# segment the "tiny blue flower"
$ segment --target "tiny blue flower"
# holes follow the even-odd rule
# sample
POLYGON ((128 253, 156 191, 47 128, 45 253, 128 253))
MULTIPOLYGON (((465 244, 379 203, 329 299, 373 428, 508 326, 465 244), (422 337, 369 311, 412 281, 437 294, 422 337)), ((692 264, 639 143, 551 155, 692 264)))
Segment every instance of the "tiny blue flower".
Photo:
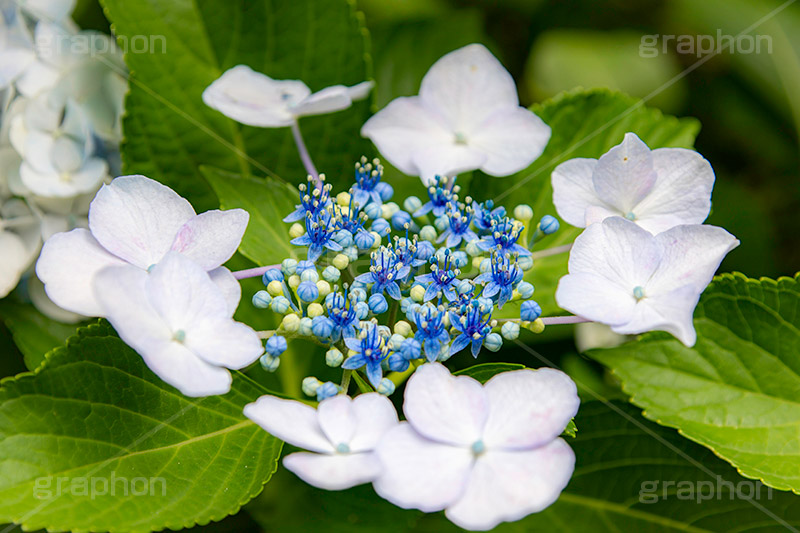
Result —
POLYGON ((338 292, 329 294, 326 298, 326 305, 328 312, 328 316, 333 323, 333 329, 330 335, 331 341, 336 342, 342 337, 346 338, 355 336, 355 329, 354 324, 358 321, 356 310, 357 299, 345 289, 344 293, 338 292))
POLYGON ((471 344, 471 353, 476 359, 480 350, 487 335, 491 332, 492 326, 491 316, 492 306, 485 306, 477 300, 455 311, 450 311, 450 319, 451 325, 457 329, 460 333, 455 339, 450 348, 450 356, 459 352, 467 346, 471 344))
POLYGON ((330 195, 331 184, 324 184, 321 190, 313 185, 310 179, 308 184, 302 184, 298 187, 300 195, 300 205, 296 205, 296 210, 282 220, 285 222, 294 222, 305 219, 309 214, 314 218, 322 210, 328 209, 331 206, 330 195))
POLYGON ((402 280, 406 278, 410 272, 410 267, 401 262, 392 249, 385 247, 381 247, 381 249, 376 251, 371 254, 371 261, 370 272, 362 274, 355 278, 358 281, 368 284, 372 284, 371 293, 376 294, 385 292, 395 300, 400 300, 402 296, 400 290, 397 280, 402 280))
POLYGON ((486 231, 490 230, 493 222, 500 220, 506 216, 506 209, 502 206, 494 208, 494 204, 492 200, 488 200, 480 204, 478 204, 475 209, 475 216, 473 221, 476 227, 482 231, 486 231))
POLYGON ((383 313, 387 311, 389 306, 385 298, 382 294, 372 294, 368 300, 368 305, 371 311, 375 314, 379 314, 383 313))
POLYGON ((540 317, 542 312, 541 308, 537 302, 530 300, 522 303, 520 310, 520 316, 521 320, 526 321, 534 321, 540 317))
POLYGON ((285 337, 278 335, 273 335, 267 340, 266 345, 266 352, 271 355, 275 357, 280 356, 284 352, 285 352, 288 346, 285 337))
POLYGON ((512 253, 517 253, 522 256, 529 255, 531 252, 517 243, 524 227, 521 223, 507 217, 497 221, 493 221, 489 234, 484 237, 477 244, 480 249, 484 251, 490 251, 494 249, 498 249, 503 252, 512 253))
POLYGON ((319 297, 319 290, 315 282, 309 281, 304 281, 299 284, 297 291, 297 295, 302 301, 307 302, 311 302, 315 300, 319 297))
POLYGON ((369 381, 374 387, 378 387, 382 378, 382 370, 381 363, 389 356, 389 349, 385 339, 380 334, 377 325, 370 322, 366 329, 362 330, 359 336, 345 339, 345 345, 356 354, 343 361, 342 368, 351 370, 355 370, 366 366, 366 374, 369 381))
POLYGON ((491 263, 491 271, 481 274, 474 279, 474 282, 484 284, 482 293, 482 297, 487 298, 497 297, 498 308, 502 308, 505 303, 512 297, 514 288, 522 278, 522 272, 511 259, 509 254, 505 253, 496 252, 492 254, 491 263))
POLYGON ((335 226, 331 222, 331 218, 329 214, 326 210, 322 210, 314 217, 309 213, 306 219, 306 234, 291 241, 293 245, 308 247, 308 261, 316 262, 322 254, 325 249, 336 251, 342 251, 343 247, 332 239, 333 235, 336 230, 335 226))
POLYGON ((415 277, 415 281, 426 284, 427 287, 422 301, 430 301, 441 292, 450 302, 456 298, 455 287, 458 282, 457 277, 461 272, 457 269, 451 269, 451 256, 449 250, 445 250, 444 259, 440 261, 440 257, 432 256, 430 260, 431 264, 431 273, 415 277))
POLYGON ((414 337, 424 350, 426 358, 430 362, 434 362, 437 358, 441 350, 442 345, 446 345, 450 339, 444 320, 446 309, 442 306, 435 306, 431 304, 425 304, 414 313, 413 319, 418 327, 414 337))
MULTIPOLYGON (((355 166, 355 184, 353 185, 351 195, 360 206, 365 206, 371 202, 381 205, 383 201, 381 192, 387 195, 385 187, 379 187, 384 169, 377 158, 370 162, 363 155, 361 159, 355 166)), ((388 196, 391 197, 391 192, 388 192, 388 196)))
POLYGON ((428 188, 429 201, 416 211, 414 213, 414 217, 419 217, 431 212, 435 217, 439 217, 445 214, 447 205, 458 191, 458 189, 455 185, 456 178, 454 176, 449 184, 446 177, 436 176, 436 182, 428 188))

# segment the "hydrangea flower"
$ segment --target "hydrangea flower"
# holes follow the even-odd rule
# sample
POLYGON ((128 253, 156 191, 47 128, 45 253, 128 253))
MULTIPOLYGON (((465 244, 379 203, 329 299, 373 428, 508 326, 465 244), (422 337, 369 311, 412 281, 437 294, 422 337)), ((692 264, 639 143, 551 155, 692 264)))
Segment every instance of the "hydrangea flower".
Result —
POLYGON ((492 229, 493 224, 500 221, 506 217, 506 209, 502 206, 494 207, 494 202, 491 200, 487 200, 481 204, 477 204, 475 207, 474 223, 477 228, 482 231, 488 231, 492 229))
POLYGON ((498 250, 507 253, 515 253, 525 257, 531 255, 531 251, 517 243, 524 229, 524 225, 519 222, 507 217, 496 220, 492 220, 488 234, 475 244, 482 251, 498 250))
POLYGON ((245 406, 244 414, 272 435, 292 445, 310 451, 291 453, 283 458, 284 466, 310 485, 327 490, 342 490, 374 480, 380 471, 380 465, 373 453, 374 448, 386 432, 398 424, 397 414, 389 399, 377 393, 366 393, 352 399, 344 395, 338 395, 322 400, 317 409, 293 400, 286 400, 271 396, 263 396, 255 402, 245 406))
MULTIPOLYGON (((300 196, 300 203, 292 213, 286 216, 283 220, 285 222, 294 222, 306 219, 309 213, 313 218, 317 217, 322 210, 329 210, 331 207, 330 192, 332 185, 326 184, 319 188, 312 185, 313 181, 313 177, 308 177, 308 184, 301 184, 298 188, 300 196)), ((324 182, 324 176, 320 175, 320 179, 324 182)))
POLYGON ((346 346, 356 353, 344 361, 342 368, 352 371, 366 366, 366 374, 370 383, 377 388, 382 379, 382 371, 381 364, 389 355, 389 348, 385 338, 381 334, 379 327, 374 323, 369 323, 367 327, 363 329, 357 337, 344 338, 346 346))
POLYGON ((514 288, 522 279, 523 274, 521 270, 511 258, 510 254, 501 252, 496 252, 492 255, 491 262, 491 270, 478 276, 474 279, 474 283, 479 283, 484 284, 484 288, 482 292, 482 297, 491 298, 497 296, 498 308, 502 308, 505 303, 512 297, 514 288))
POLYGON ((56 304, 68 310, 87 316, 105 316, 93 287, 93 279, 98 272, 109 266, 132 265, 144 271, 156 264, 170 251, 176 251, 193 260, 208 273, 226 296, 231 309, 235 309, 241 295, 240 285, 226 268, 220 266, 232 256, 241 241, 249 219, 248 213, 241 209, 210 211, 197 215, 189 202, 167 187, 147 177, 134 175, 119 177, 101 188, 92 202, 89 213, 89 230, 80 228, 54 235, 45 242, 35 271, 44 284, 47 294, 56 304))
POLYGON ((561 278, 555 295, 558 306, 584 318, 609 325, 615 333, 636 334, 654 330, 668 331, 689 347, 695 344, 696 338, 692 317, 701 293, 709 283, 725 255, 739 244, 738 240, 722 228, 706 225, 681 225, 654 236, 634 223, 618 216, 590 226, 576 239, 569 257, 569 274, 561 278))
POLYGON ((393 191, 390 185, 381 181, 383 174, 383 167, 377 158, 370 162, 363 155, 361 159, 355 166, 355 183, 352 188, 351 194, 354 198, 355 202, 362 208, 371 202, 381 206, 384 200, 388 200, 391 196, 393 191))
POLYGON ((487 336, 496 324, 492 320, 492 307, 485 305, 481 300, 475 300, 455 311, 450 311, 449 315, 451 324, 460 334, 456 336, 450 348, 450 355, 458 353, 467 346, 471 344, 471 353, 476 359, 487 336))
POLYGON ((451 202, 446 213, 449 223, 449 227, 438 237, 437 242, 445 242, 446 248, 457 248, 463 241, 466 243, 478 240, 478 236, 471 228, 474 215, 474 211, 470 202, 466 203, 455 203, 451 202))
POLYGON ((93 282, 95 295, 103 309, 103 313, 123 340, 141 355, 146 365, 163 380, 181 391, 184 395, 194 397, 222 394, 229 392, 232 379, 226 368, 239 369, 254 363, 264 351, 261 341, 253 329, 232 319, 233 310, 217 286, 202 267, 185 255, 175 252, 169 252, 148 272, 131 265, 106 267, 96 275, 93 282))
POLYGON ((333 328, 330 336, 331 340, 335 342, 342 338, 349 338, 355 336, 355 329, 354 325, 358 319, 356 309, 357 300, 353 295, 349 294, 345 286, 344 293, 332 293, 329 298, 325 299, 329 317, 333 323, 333 328))
POLYGON ((456 180, 455 176, 449 179, 436 175, 433 183, 426 188, 429 196, 429 201, 424 204, 417 210, 413 214, 414 217, 420 217, 432 212, 435 217, 439 217, 445 214, 447 207, 451 201, 457 199, 457 194, 460 188, 455 185, 456 180))
POLYGON ((308 247, 307 260, 315 263, 326 249, 333 251, 342 251, 343 247, 332 238, 336 230, 336 225, 332 222, 332 218, 327 210, 321 210, 315 215, 307 213, 305 222, 306 230, 305 234, 290 241, 292 245, 308 247))
POLYGON ((351 87, 340 85, 331 86, 312 94, 307 85, 300 80, 275 80, 264 74, 256 72, 246 65, 238 65, 228 70, 204 90, 202 97, 205 104, 242 124, 259 127, 274 128, 291 126, 299 117, 329 113, 349 108, 353 101, 365 99, 374 84, 371 80, 351 87))
POLYGON ((426 289, 422 300, 426 302, 431 300, 441 293, 450 301, 456 300, 456 295, 455 288, 459 280, 457 278, 460 272, 457 268, 451 268, 452 258, 449 248, 444 251, 444 259, 433 255, 430 260, 431 266, 431 273, 418 276, 415 277, 415 281, 425 284, 426 289))
POLYGON ((372 284, 371 294, 381 293, 385 292, 395 300, 399 300, 402 296, 397 281, 405 279, 410 274, 410 267, 402 263, 392 249, 385 247, 381 247, 381 249, 372 253, 370 261, 371 262, 370 271, 356 277, 355 281, 366 284, 372 284))
POLYGON ((413 312, 413 319, 417 327, 414 339, 421 345, 424 350, 425 356, 429 362, 434 362, 439 356, 443 347, 449 343, 450 338, 446 324, 446 311, 444 307, 427 303, 413 312))
POLYGON ((373 141, 384 157, 405 174, 421 177, 425 184, 433 184, 437 176, 449 176, 477 169, 493 176, 507 176, 528 167, 543 151, 550 137, 550 128, 528 109, 520 106, 514 80, 496 58, 481 44, 472 44, 445 55, 436 62, 423 78, 418 96, 397 98, 369 119, 362 128, 361 134, 373 141))
POLYGON ((552 173, 553 198, 557 212, 568 223, 577 227, 584 227, 612 216, 621 216, 633 221, 654 235, 678 225, 702 223, 708 216, 711 205, 710 199, 715 177, 710 164, 697 152, 680 148, 661 148, 652 150, 633 133, 626 133, 623 141, 598 159, 576 158, 560 164, 552 173))
POLYGON ((408 381, 403 408, 407 420, 388 431, 381 440, 375 452, 383 467, 382 473, 372 484, 379 495, 402 508, 413 508, 428 512, 444 510, 446 517, 460 527, 471 530, 489 530, 504 521, 514 521, 544 509, 555 502, 570 479, 574 469, 575 457, 569 445, 559 437, 580 406, 576 386, 565 373, 552 369, 520 370, 498 374, 483 385, 468 376, 455 377, 440 363, 422 365, 408 381))

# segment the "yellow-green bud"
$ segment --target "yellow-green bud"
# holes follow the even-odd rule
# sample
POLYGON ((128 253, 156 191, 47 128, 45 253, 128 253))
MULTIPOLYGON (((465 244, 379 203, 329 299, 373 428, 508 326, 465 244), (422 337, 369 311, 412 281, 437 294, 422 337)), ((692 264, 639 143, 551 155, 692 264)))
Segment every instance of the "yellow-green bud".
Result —
POLYGON ((287 332, 293 333, 298 331, 300 324, 300 317, 294 313, 289 314, 285 315, 281 323, 281 329, 287 332))
POLYGON ((290 227, 289 234, 292 239, 302 236, 305 232, 305 227, 299 223, 295 223, 290 227))
POLYGON ((281 282, 277 280, 274 280, 269 282, 267 286, 267 291, 271 296, 275 297, 283 294, 283 286, 281 282))
POLYGON ((316 284, 319 291, 319 296, 323 298, 328 295, 331 291, 331 286, 327 281, 323 280, 319 280, 316 284))
POLYGON ((301 281, 299 276, 295 274, 294 274, 290 276, 288 280, 288 284, 291 289, 297 289, 301 281))
POLYGON ((484 258, 479 256, 477 257, 473 257, 472 260, 472 264, 473 268, 478 269, 480 268, 481 263, 483 259, 484 258))
POLYGON ((426 291, 425 287, 421 285, 416 285, 411 288, 410 295, 411 299, 416 302, 422 302, 426 291))
POLYGON ((533 216, 533 209, 528 205, 523 204, 515 207, 513 214, 515 218, 521 221, 526 222, 530 220, 533 216))
POLYGON ((394 333, 395 333, 404 337, 408 337, 411 333, 411 325, 405 321, 401 320, 395 323, 394 329, 394 333))
POLYGON ((324 313, 324 309, 321 304, 315 302, 310 304, 307 308, 307 315, 312 318, 323 315, 324 313))
POLYGON ((333 264, 337 269, 342 270, 346 268, 349 264, 349 258, 345 255, 340 253, 335 256, 333 260, 333 264))
POLYGON ((537 318, 537 319, 529 324, 528 329, 534 333, 538 334, 543 332, 545 328, 545 325, 541 318, 537 318))
POLYGON ((340 192, 336 197, 336 203, 340 206, 344 207, 349 206, 350 198, 350 194, 347 192, 340 192))
POLYGON ((375 249, 379 248, 381 244, 381 235, 374 231, 370 231, 370 233, 374 238, 372 248, 375 249))

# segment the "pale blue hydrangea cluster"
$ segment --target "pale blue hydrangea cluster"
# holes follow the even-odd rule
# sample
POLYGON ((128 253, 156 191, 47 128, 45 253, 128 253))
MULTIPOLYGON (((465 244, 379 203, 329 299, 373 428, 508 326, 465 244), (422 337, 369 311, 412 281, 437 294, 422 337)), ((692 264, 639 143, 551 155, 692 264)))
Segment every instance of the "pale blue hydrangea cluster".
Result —
MULTIPOLYGON (((366 383, 382 394, 392 394, 395 382, 386 377, 387 372, 403 372, 423 362, 444 361, 468 347, 475 358, 483 348, 497 352, 504 341, 518 338, 521 326, 536 332, 542 331, 541 308, 532 298, 535 287, 522 278, 533 265, 530 249, 536 241, 558 230, 558 220, 546 214, 531 232, 527 226, 534 214, 527 204, 515 207, 513 217, 490 200, 480 203, 467 196, 463 198, 454 178, 437 177, 425 201, 410 195, 400 205, 391 201, 395 191, 383 179, 383 169, 379 161, 363 158, 355 165, 355 181, 349 191, 334 196, 323 175, 318 187, 312 179, 299 187, 300 201, 295 211, 284 219, 291 227, 292 244, 307 248, 305 260, 286 259, 263 274, 264 289, 253 295, 253 305, 284 315, 278 330, 267 340, 262 366, 271 372, 278 368, 281 354, 287 349, 287 339, 304 336, 329 347, 325 362, 330 366, 363 373, 366 383), (519 317, 496 320, 492 315, 510 301, 520 301, 519 317)), ((341 386, 308 376, 303 382, 304 392, 321 400, 341 392, 341 386)))

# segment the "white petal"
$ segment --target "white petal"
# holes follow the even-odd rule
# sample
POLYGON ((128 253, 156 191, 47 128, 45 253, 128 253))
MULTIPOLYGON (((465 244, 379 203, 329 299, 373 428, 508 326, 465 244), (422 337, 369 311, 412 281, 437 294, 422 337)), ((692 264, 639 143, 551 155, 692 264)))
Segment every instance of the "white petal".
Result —
POLYGON ((225 318, 231 318, 228 314, 228 304, 218 287, 213 283, 205 270, 190 259, 171 251, 163 259, 151 269, 145 287, 148 299, 157 313, 173 332, 183 330, 187 335, 191 331, 198 331, 225 318))
POLYGON ((309 96, 290 109, 295 116, 306 116, 324 114, 346 109, 352 105, 349 88, 343 85, 334 85, 323 89, 309 96))
POLYGON ((239 282, 226 267, 219 267, 208 272, 209 277, 219 288, 228 305, 228 315, 233 316, 239 304, 241 297, 241 286, 239 282))
POLYGON ((36 58, 35 53, 31 50, 23 48, 17 48, 11 49, 5 48, 0 54, 0 88, 6 88, 30 66, 36 58))
POLYGON ((356 421, 356 426, 354 434, 349 446, 352 452, 360 452, 374 449, 385 433, 398 424, 398 418, 397 413, 391 401, 384 396, 377 393, 366 393, 358 396, 353 400, 352 408, 356 421))
POLYGON ((416 431, 428 438, 439 442, 457 445, 470 446, 481 437, 488 414, 488 397, 480 383, 472 378, 465 376, 452 376, 447 368, 438 363, 429 363, 418 368, 408 381, 405 392, 403 409, 407 419, 416 431))
POLYGON ((195 397, 201 397, 227 394, 230 390, 232 378, 228 370, 210 364, 199 358, 182 344, 175 342, 163 342, 153 346, 135 345, 128 339, 122 338, 142 355, 144 361, 150 369, 164 381, 178 389, 184 396, 195 397))
POLYGON ((369 95, 370 91, 374 88, 375 82, 371 80, 359 83, 353 86, 348 87, 348 92, 350 97, 353 102, 358 101, 364 99, 369 95))
POLYGON ((102 246, 115 255, 145 270, 159 261, 170 248, 179 229, 196 214, 190 204, 171 189, 153 180, 143 176, 123 176, 102 187, 91 204, 89 215, 89 224, 92 233, 102 246))
POLYGON ((0 250, 2 250, 2 258, 0 258, 0 299, 6 296, 16 287, 22 273, 26 268, 28 255, 24 245, 18 236, 6 231, 0 231, 0 250))
POLYGON ((244 368, 255 362, 264 352, 264 346, 257 333, 251 327, 229 318, 215 320, 207 319, 199 319, 186 329, 185 345, 200 358, 214 365, 236 370, 244 368))
POLYGON ((425 106, 437 111, 444 117, 451 128, 468 136, 475 133, 481 123, 496 111, 506 108, 516 108, 519 104, 515 82, 509 73, 503 66, 482 44, 471 44, 447 54, 441 58, 431 67, 422 80, 419 95, 425 106))
POLYGON ((560 438, 543 447, 528 451, 510 452, 499 452, 489 451, 476 461, 463 496, 445 511, 446 516, 457 525, 468 530, 488 530, 505 521, 516 521, 532 513, 539 512, 555 502, 568 483, 574 470, 575 457, 569 446, 560 438))
POLYGON ((321 453, 334 453, 334 447, 323 433, 319 425, 316 409, 295 400, 286 400, 272 396, 262 396, 256 402, 248 404, 244 407, 244 414, 272 435, 294 446, 321 453))
POLYGON ((644 286, 658 266, 661 259, 661 249, 653 236, 634 223, 620 217, 606 218, 602 223, 591 225, 577 237, 570 252, 568 267, 571 274, 582 272, 595 274, 606 279, 620 288, 631 291, 637 286, 644 286))
POLYGON ((52 319, 63 323, 74 324, 86 319, 87 317, 64 309, 56 305, 47 295, 45 291, 44 284, 35 276, 31 276, 27 282, 28 291, 32 303, 38 311, 52 319))
POLYGON ((658 294, 688 285, 696 286, 701 292, 708 285, 721 262, 728 253, 739 245, 739 240, 722 228, 709 225, 681 225, 657 235, 654 239, 662 249, 663 257, 658 268, 645 287, 648 293, 658 294))
POLYGON ((420 105, 419 97, 401 97, 394 100, 368 120, 361 129, 361 135, 370 139, 389 162, 407 175, 419 175, 419 170, 413 159, 415 154, 434 144, 438 145, 454 142, 454 133, 445 126, 441 117, 420 105))
POLYGON ((45 21, 61 21, 70 15, 74 9, 77 0, 23 0, 20 5, 24 9, 29 11, 35 16, 45 21))
POLYGON ((606 324, 617 325, 626 323, 631 320, 636 301, 633 295, 633 288, 624 289, 605 278, 589 272, 580 272, 564 276, 559 281, 555 296, 558 306, 576 315, 586 319, 606 324))
POLYGON ((235 252, 240 244, 249 220, 249 213, 241 208, 223 211, 219 210, 208 211, 195 216, 189 220, 178 230, 171 247, 171 251, 176 251, 190 258, 205 270, 215 269, 228 260, 235 252))
POLYGON ((711 207, 711 194, 715 179, 711 165, 699 154, 690 150, 678 148, 663 148, 652 151, 654 167, 657 174, 657 181, 647 196, 632 210, 639 225, 654 234, 662 232, 680 224, 701 224, 707 217, 711 207))
POLYGON ((696 341, 696 334, 693 323, 693 314, 703 288, 689 285, 668 292, 646 297, 637 303, 630 321, 624 324, 612 326, 612 330, 621 334, 638 334, 650 331, 665 331, 672 334, 687 346, 693 346, 696 341))
POLYGON ((522 107, 499 110, 488 117, 484 123, 467 138, 470 146, 481 151, 488 156, 480 168, 491 176, 507 176, 526 168, 542 154, 551 136, 551 129, 534 113, 522 107))
POLYGON ((295 80, 275 80, 244 65, 239 65, 230 69, 205 89, 202 96, 204 104, 243 124, 260 127, 281 127, 290 126, 295 120, 294 114, 290 111, 290 107, 299 103, 310 95, 311 91, 303 82, 295 80))
POLYGON ((595 191, 592 176, 598 160, 589 158, 575 158, 558 165, 553 171, 551 179, 553 191, 553 199, 558 215, 569 224, 576 227, 585 227, 586 211, 589 206, 602 204, 595 191))
POLYGON ((344 490, 374 480, 380 472, 380 465, 372 453, 344 454, 334 454, 332 455, 300 452, 290 454, 284 458, 283 465, 307 483, 318 488, 326 490, 344 490))
POLYGON ((55 86, 57 84, 60 74, 60 70, 43 61, 37 60, 30 64, 23 74, 16 80, 15 85, 20 93, 27 98, 32 98, 55 86))
POLYGON ((88 230, 80 228, 66 233, 55 234, 45 242, 36 267, 36 275, 44 282, 47 295, 60 307, 87 316, 104 316, 104 311, 100 303, 95 297, 93 286, 93 279, 98 272, 107 267, 125 265, 125 262, 109 253, 101 247, 88 230))
POLYGON ((622 143, 612 148, 598 160, 593 177, 594 187, 600 199, 607 204, 616 208, 626 214, 650 192, 654 185, 657 178, 650 149, 633 133, 627 133, 622 143))
POLYGON ((352 407, 353 400, 349 397, 344 395, 338 395, 324 400, 318 405, 317 412, 318 421, 321 429, 331 443, 337 446, 340 444, 349 444, 355 432, 356 426, 356 421, 352 407))
POLYGON ((452 176, 480 168, 486 161, 488 156, 477 149, 465 144, 457 144, 451 140, 443 143, 431 144, 417 151, 413 157, 413 161, 418 170, 423 182, 427 185, 435 182, 435 176, 452 176))
POLYGON ((559 436, 578 410, 580 402, 575 383, 563 372, 549 368, 542 368, 537 370, 521 370, 501 373, 490 379, 484 387, 489 398, 489 416, 484 430, 483 441, 488 449, 516 449, 537 447, 550 442, 559 436))
POLYGON ((443 509, 454 502, 462 493, 473 462, 473 455, 469 449, 436 443, 421 436, 407 423, 401 423, 386 434, 376 449, 375 453, 382 467, 382 472, 373 484, 376 492, 383 498, 402 508, 415 508, 427 512, 435 512, 443 509))

